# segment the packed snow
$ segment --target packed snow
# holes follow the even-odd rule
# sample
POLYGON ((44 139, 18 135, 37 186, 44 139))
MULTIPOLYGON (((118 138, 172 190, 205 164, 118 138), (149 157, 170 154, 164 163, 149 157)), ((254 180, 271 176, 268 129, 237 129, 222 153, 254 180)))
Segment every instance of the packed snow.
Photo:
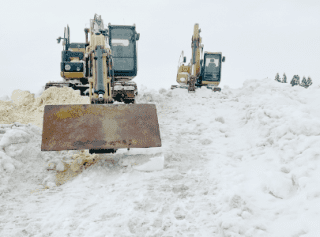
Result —
POLYGON ((164 90, 155 91, 140 87, 137 103, 156 103, 162 142, 162 148, 136 149, 120 149, 113 155, 101 155, 98 161, 83 169, 75 175, 61 183, 57 182, 57 175, 78 160, 85 158, 87 162, 92 158, 88 153, 76 151, 52 152, 40 152, 44 104, 88 103, 88 98, 83 98, 69 88, 58 89, 50 88, 37 98, 27 92, 15 91, 10 98, 1 97, 0 110, 0 236, 160 236, 182 236, 257 237, 261 236, 296 237, 311 237, 320 236, 320 109, 320 87, 313 85, 307 89, 299 86, 292 87, 289 83, 280 83, 270 79, 257 80, 247 80, 240 89, 222 88, 222 92, 213 92, 205 88, 198 89, 195 93, 188 93, 186 89, 164 90))

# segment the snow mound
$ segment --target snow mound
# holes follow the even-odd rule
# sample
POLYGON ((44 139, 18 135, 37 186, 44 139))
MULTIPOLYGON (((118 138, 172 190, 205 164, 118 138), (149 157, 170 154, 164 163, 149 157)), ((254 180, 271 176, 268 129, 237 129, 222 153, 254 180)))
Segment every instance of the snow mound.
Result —
POLYGON ((31 134, 30 134, 23 130, 19 129, 12 129, 5 133, 0 142, 0 148, 3 148, 13 144, 26 143, 28 143, 29 142, 31 138, 31 134))
MULTIPOLYGON (((76 154, 72 155, 72 157, 63 157, 61 160, 57 159, 54 160, 49 162, 48 166, 50 167, 51 164, 54 164, 53 169, 56 169, 57 173, 56 174, 55 185, 59 186, 65 183, 71 179, 79 175, 83 170, 97 162, 99 158, 99 156, 95 154, 93 155, 89 154, 88 150, 83 150, 76 154)), ((49 186, 48 183, 47 186, 49 186)))
POLYGON ((9 101, 10 100, 9 96, 5 95, 6 96, 0 96, 0 100, 3 101, 9 101))
MULTIPOLYGON (((156 103, 161 134, 162 148, 119 150, 114 155, 106 154, 94 158, 86 152, 40 152, 41 132, 36 126, 19 123, 0 125, 0 190, 16 190, 12 194, 2 195, 5 221, 0 229, 0 236, 10 236, 15 224, 15 237, 39 233, 50 235, 59 229, 59 236, 90 236, 94 235, 129 236, 320 236, 319 218, 320 186, 320 109, 320 87, 302 88, 268 79, 246 81, 241 89, 224 88, 220 93, 201 88, 194 93, 188 93, 186 89, 166 90, 162 89, 158 91, 139 88, 138 103, 156 103), (38 195, 26 195, 23 189, 42 182, 42 187, 53 188, 38 195), (53 211, 55 215, 46 215, 53 211)), ((83 99, 66 88, 58 97, 59 90, 49 89, 33 102, 31 97, 25 93, 12 101, 1 101, 1 121, 18 121, 22 115, 26 121, 31 121, 31 114, 41 118, 44 104, 67 103, 69 97, 78 104, 83 99), (31 102, 24 104, 20 97, 31 102)))
POLYGON ((35 99, 33 94, 30 94, 30 92, 26 91, 19 90, 15 90, 12 92, 11 99, 15 104, 25 106, 33 103, 35 99))
POLYGON ((26 170, 34 169, 40 165, 44 162, 40 149, 41 133, 39 128, 34 125, 30 124, 26 125, 18 123, 12 124, 4 124, 0 125, 0 180, 2 180, 0 183, 0 193, 4 192, 10 188, 10 182, 16 182, 20 181, 24 179, 26 170))
POLYGON ((55 87, 51 87, 46 90, 38 97, 34 99, 34 95, 27 91, 14 90, 11 97, 12 101, 4 101, 0 100, 0 124, 10 124, 15 122, 19 122, 23 124, 31 123, 42 129, 44 106, 47 105, 70 104, 89 104, 89 97, 82 97, 79 92, 72 89, 68 87, 59 88, 55 87))

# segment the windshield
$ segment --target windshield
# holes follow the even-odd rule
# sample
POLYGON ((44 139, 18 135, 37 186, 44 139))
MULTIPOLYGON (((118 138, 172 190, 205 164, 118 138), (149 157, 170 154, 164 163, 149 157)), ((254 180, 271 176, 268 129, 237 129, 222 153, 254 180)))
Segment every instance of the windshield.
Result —
POLYGON ((115 58, 130 58, 134 57, 134 42, 132 39, 134 33, 132 29, 125 29, 121 28, 119 29, 111 29, 110 33, 111 37, 111 44, 110 44, 114 59, 115 58))
POLYGON ((126 26, 117 26, 113 27, 109 27, 109 39, 111 39, 110 44, 111 52, 112 50, 113 62, 114 62, 113 67, 115 71, 115 74, 120 73, 126 72, 130 73, 134 73, 136 63, 135 44, 136 43, 134 38, 135 32, 133 28, 129 28, 126 26))
POLYGON ((127 39, 116 39, 112 38, 111 42, 112 46, 128 46, 129 44, 129 40, 127 39))
POLYGON ((206 56, 206 60, 205 65, 206 69, 204 70, 207 72, 213 73, 214 72, 218 72, 219 70, 220 64, 220 60, 221 56, 218 54, 214 54, 210 55, 210 54, 206 56))

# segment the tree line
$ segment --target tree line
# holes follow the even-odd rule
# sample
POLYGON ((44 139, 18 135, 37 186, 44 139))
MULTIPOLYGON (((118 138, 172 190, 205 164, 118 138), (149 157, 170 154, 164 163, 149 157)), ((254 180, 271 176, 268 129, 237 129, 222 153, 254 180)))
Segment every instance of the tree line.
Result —
MULTIPOLYGON (((305 75, 303 78, 300 84, 300 77, 298 75, 294 75, 290 83, 293 86, 301 86, 305 88, 307 88, 312 85, 312 80, 309 76, 307 80, 305 77, 305 75)), ((285 73, 284 72, 282 80, 279 76, 279 73, 277 73, 275 77, 275 80, 281 83, 287 83, 287 78, 285 73)))

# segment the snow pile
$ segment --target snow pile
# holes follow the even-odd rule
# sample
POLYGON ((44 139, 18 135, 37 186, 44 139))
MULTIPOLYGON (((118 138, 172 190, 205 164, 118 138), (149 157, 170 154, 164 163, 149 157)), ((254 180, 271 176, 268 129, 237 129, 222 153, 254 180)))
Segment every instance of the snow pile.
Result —
POLYGON ((27 91, 16 90, 12 92, 11 101, 6 101, 0 100, 0 124, 10 124, 15 122, 19 122, 23 124, 31 123, 41 128, 42 128, 44 105, 71 104, 89 104, 89 97, 81 97, 79 91, 75 91, 71 88, 65 87, 61 88, 51 87, 43 92, 39 97, 35 98, 33 94, 31 94, 27 91))
MULTIPOLYGON (((41 164, 47 162, 50 156, 48 151, 46 155, 40 151, 44 105, 65 104, 88 104, 89 102, 88 98, 79 96, 79 92, 67 87, 59 88, 52 87, 45 91, 40 96, 36 98, 27 91, 16 90, 12 92, 11 101, 8 101, 8 98, 1 98, 0 103, 0 167, 1 183, 0 188, 2 191, 8 189, 8 184, 13 177, 17 178, 16 175, 21 175, 20 173, 26 165, 31 166, 38 166, 29 161, 39 162, 39 158, 41 164)), ((45 170, 38 171, 43 175, 45 175, 45 170)), ((55 154, 51 151, 51 155, 55 154)))
POLYGON ((0 101, 7 101, 11 99, 7 96, 0 96, 0 101))
MULTIPOLYGON (((314 210, 319 208, 320 198, 320 188, 318 184, 320 179, 320 125, 319 121, 320 115, 317 109, 320 105, 320 101, 316 99, 320 89, 311 89, 307 91, 301 87, 292 88, 289 84, 276 84, 268 80, 251 80, 246 82, 241 90, 234 90, 239 100, 238 106, 240 118, 234 128, 233 135, 225 145, 226 150, 221 157, 217 157, 211 162, 212 178, 224 186, 218 191, 220 198, 215 199, 215 203, 220 201, 223 211, 220 215, 219 233, 226 236, 319 236, 320 230, 316 225, 319 214, 314 210), (284 228, 289 223, 293 224, 291 228, 284 228)), ((231 106, 230 102, 222 106, 231 106)))
POLYGON ((59 152, 59 156, 56 156, 48 161, 47 166, 47 170, 52 172, 43 180, 42 184, 46 187, 50 188, 61 185, 72 179, 77 176, 85 169, 96 163, 99 159, 99 156, 94 154, 94 155, 89 154, 88 150, 81 150, 83 151, 59 152))
MULTIPOLYGON (((251 100, 246 109, 246 128, 259 131, 258 137, 259 139, 256 146, 260 148, 264 146, 264 150, 271 150, 276 153, 271 160, 281 165, 281 169, 273 174, 269 174, 269 180, 279 184, 273 183, 267 184, 267 189, 275 195, 281 198, 285 198, 296 191, 301 195, 308 199, 320 196, 320 186, 316 185, 320 177, 320 173, 316 170, 320 165, 320 115, 316 109, 319 106, 320 102, 316 100, 318 90, 311 90, 307 91, 303 88, 299 88, 290 95, 289 97, 287 87, 280 87, 273 90, 277 96, 272 98, 265 96, 266 92, 260 96, 254 92, 253 96, 260 99, 255 101, 251 100), (271 177, 277 177, 275 180, 271 177)), ((266 90, 271 89, 264 84, 260 86, 266 90)))
MULTIPOLYGON (((185 89, 151 91, 146 88, 139 88, 137 103, 156 103, 161 135, 162 148, 119 150, 113 155, 100 155, 94 159, 86 152, 40 152, 40 135, 33 137, 30 125, 20 129, 4 127, 0 129, 2 153, 0 152, 3 183, 9 177, 13 177, 6 186, 12 191, 2 195, 4 206, 4 223, 0 228, 0 235, 7 236, 41 235, 62 236, 109 236, 226 236, 230 237, 299 236, 311 237, 320 235, 319 221, 320 195, 320 109, 320 87, 316 86, 307 89, 266 79, 246 81, 241 89, 223 88, 220 93, 202 88, 191 94, 185 89), (28 196, 22 187, 34 188, 37 183, 51 188, 28 196), (63 185, 56 186, 56 173, 61 175, 63 185), (75 177, 67 182, 69 177, 75 177), (19 186, 16 180, 23 184, 19 186)), ((3 101, 9 112, 28 105, 3 101)), ((33 101, 25 93, 25 100, 33 101)))
POLYGON ((85 169, 98 161, 99 156, 88 154, 88 151, 83 151, 41 152, 41 129, 34 125, 24 125, 17 122, 11 125, 0 125, 0 194, 4 192, 12 191, 13 184, 19 181, 23 184, 24 176, 29 172, 40 177, 36 183, 37 185, 41 185, 42 188, 52 188, 61 185, 80 174, 85 169))
POLYGON ((12 178, 22 180, 25 174, 19 174, 18 169, 22 172, 30 168, 39 166, 39 158, 41 164, 42 160, 40 148, 41 130, 37 127, 31 124, 25 125, 16 122, 11 125, 0 125, 0 193, 6 191, 11 188, 8 184, 12 178), (33 163, 38 161, 38 164, 33 163))
POLYGON ((33 103, 35 99, 33 94, 31 94, 27 91, 16 90, 12 92, 11 100, 17 105, 20 106, 26 106, 33 103))

